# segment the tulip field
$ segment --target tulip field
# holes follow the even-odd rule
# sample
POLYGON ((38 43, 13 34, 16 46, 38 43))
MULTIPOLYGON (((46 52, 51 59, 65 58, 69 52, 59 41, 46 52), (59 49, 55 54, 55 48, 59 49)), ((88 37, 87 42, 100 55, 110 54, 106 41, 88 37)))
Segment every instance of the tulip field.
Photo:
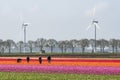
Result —
MULTIPOLYGON (((87 78, 91 80, 97 79, 98 80, 104 79, 108 80, 109 77, 110 79, 111 80, 112 80, 112 77, 115 80, 119 80, 120 70, 120 59, 118 58, 68 58, 52 57, 52 59, 50 63, 48 62, 46 57, 43 57, 42 59, 42 63, 40 64, 38 60, 38 57, 30 57, 30 61, 28 62, 27 62, 25 57, 20 57, 22 60, 19 62, 17 62, 18 57, 0 57, 0 78, 1 76, 4 80, 4 76, 5 78, 7 77, 3 75, 7 75, 10 79, 11 76, 9 75, 13 75, 18 77, 23 76, 25 75, 30 76, 30 75, 34 77, 43 79, 47 78, 50 78, 47 80, 68 80, 66 79, 72 80, 87 79, 87 78), (53 78, 53 76, 57 76, 53 78), (41 77, 39 76, 43 76, 41 77), (51 75, 51 79, 50 77, 51 75), (44 78, 43 77, 44 76, 44 78)), ((27 80, 25 77, 22 77, 17 80, 27 80), (21 79, 21 78, 25 78, 26 79, 21 79)), ((33 79, 32 77, 31 80, 33 79)), ((29 78, 31 77, 27 77, 29 78)), ((29 80, 31 79, 28 79, 29 80)))

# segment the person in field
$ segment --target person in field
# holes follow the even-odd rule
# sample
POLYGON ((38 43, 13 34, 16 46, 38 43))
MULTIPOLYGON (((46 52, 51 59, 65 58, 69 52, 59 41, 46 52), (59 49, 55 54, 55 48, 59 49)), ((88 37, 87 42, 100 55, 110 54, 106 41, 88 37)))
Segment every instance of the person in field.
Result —
POLYGON ((51 62, 51 58, 50 54, 47 58, 49 64, 51 62))
POLYGON ((42 64, 42 57, 40 55, 39 59, 39 63, 42 64))
POLYGON ((26 60, 29 64, 30 59, 29 55, 28 57, 27 55, 26 60))
POLYGON ((19 63, 23 60, 20 58, 19 58, 17 59, 17 63, 19 63))

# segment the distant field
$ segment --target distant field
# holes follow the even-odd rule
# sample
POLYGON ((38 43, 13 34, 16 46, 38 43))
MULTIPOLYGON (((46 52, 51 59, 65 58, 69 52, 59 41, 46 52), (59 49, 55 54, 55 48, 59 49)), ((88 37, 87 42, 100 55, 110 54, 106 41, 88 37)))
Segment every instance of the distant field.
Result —
POLYGON ((37 73, 21 73, 7 72, 0 72, 0 80, 119 80, 120 78, 120 76, 118 75, 96 75, 82 74, 51 74, 37 73))

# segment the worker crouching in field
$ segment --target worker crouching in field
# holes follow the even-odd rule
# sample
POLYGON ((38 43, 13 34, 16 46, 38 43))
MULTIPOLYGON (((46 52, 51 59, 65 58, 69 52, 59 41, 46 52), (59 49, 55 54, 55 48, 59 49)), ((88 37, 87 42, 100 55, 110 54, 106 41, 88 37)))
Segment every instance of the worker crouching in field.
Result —
POLYGON ((42 64, 42 57, 40 55, 39 59, 39 63, 42 64))
POLYGON ((29 55, 28 57, 27 55, 26 60, 29 64, 30 59, 29 55))
POLYGON ((20 58, 19 58, 17 59, 17 63, 19 63, 23 60, 20 58))
POLYGON ((51 58, 50 54, 47 58, 49 64, 51 62, 51 58))

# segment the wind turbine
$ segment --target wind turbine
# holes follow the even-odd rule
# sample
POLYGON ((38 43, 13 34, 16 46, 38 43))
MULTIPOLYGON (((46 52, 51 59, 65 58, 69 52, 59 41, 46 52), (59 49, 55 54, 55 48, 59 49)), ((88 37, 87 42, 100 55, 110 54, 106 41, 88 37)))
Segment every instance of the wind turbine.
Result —
POLYGON ((24 54, 26 51, 26 29, 29 25, 29 23, 25 23, 23 20, 22 15, 21 17, 21 21, 23 21, 22 26, 23 31, 24 29, 24 54))
MULTIPOLYGON (((97 36, 96 38, 97 34, 97 28, 101 28, 98 26, 98 21, 93 18, 92 23, 88 26, 87 30, 92 27, 94 26, 94 41, 95 39, 94 44, 94 52, 96 52, 96 40, 97 36)), ((94 7, 93 11, 93 15, 92 15, 94 18, 95 14, 96 9, 94 7)))

